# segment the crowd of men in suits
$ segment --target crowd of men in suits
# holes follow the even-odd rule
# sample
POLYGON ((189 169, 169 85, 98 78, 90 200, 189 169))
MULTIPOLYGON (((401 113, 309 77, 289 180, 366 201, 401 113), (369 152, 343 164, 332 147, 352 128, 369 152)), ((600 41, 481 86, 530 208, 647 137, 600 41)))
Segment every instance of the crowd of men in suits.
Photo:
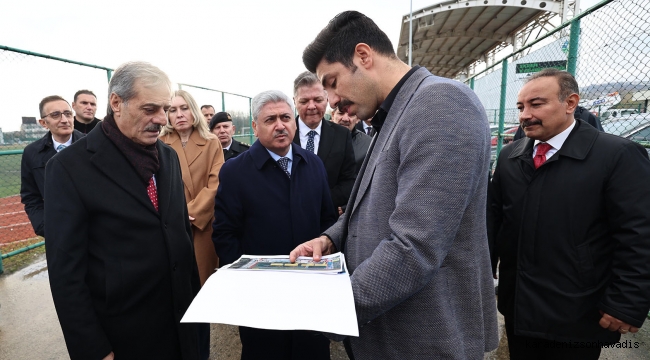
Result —
MULTIPOLYGON (((499 344, 492 277, 501 276, 498 310, 505 316, 510 356, 514 359, 598 359, 601 346, 618 342, 621 334, 638 331, 650 307, 650 164, 646 150, 633 142, 600 132, 573 116, 579 100, 579 86, 568 72, 547 69, 529 78, 516 100, 525 137, 504 148, 499 157, 493 179, 489 182, 490 136, 485 110, 476 95, 466 85, 435 76, 421 66, 410 67, 398 59, 387 36, 368 16, 349 10, 332 19, 305 50, 302 58, 307 70, 294 80, 293 98, 272 89, 252 98, 253 131, 258 140, 251 145, 235 141, 232 117, 205 104, 200 110, 225 151, 215 200, 212 239, 222 267, 245 254, 320 257, 340 250, 345 253, 354 296, 360 335, 357 339, 306 331, 279 331, 240 327, 242 358, 329 359, 329 339, 343 341, 350 359, 480 359, 499 344), (327 102, 334 110, 331 122, 324 119, 327 102)), ((71 359, 207 359, 205 324, 180 324, 180 320, 200 287, 178 155, 158 138, 171 104, 171 82, 165 73, 149 63, 133 62, 120 65, 110 82, 107 115, 102 122, 95 118, 96 98, 87 89, 77 93, 71 106, 60 96, 45 97, 39 105, 40 123, 50 131, 40 140, 26 147, 23 155, 21 197, 36 233, 45 236, 51 291, 71 359)), ((303 314, 307 319, 337 310, 326 303, 315 303, 314 314, 303 314)))

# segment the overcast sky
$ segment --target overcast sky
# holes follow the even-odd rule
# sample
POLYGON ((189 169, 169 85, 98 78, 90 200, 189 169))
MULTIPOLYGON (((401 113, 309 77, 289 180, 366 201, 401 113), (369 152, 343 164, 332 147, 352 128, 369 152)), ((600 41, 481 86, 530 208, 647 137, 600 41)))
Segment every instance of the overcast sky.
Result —
MULTIPOLYGON (((0 45, 12 47, 112 68, 126 61, 141 60, 150 62, 168 73, 173 82, 181 82, 251 96, 268 89, 279 89, 291 96, 293 79, 304 69, 301 59, 302 51, 333 16, 344 10, 357 10, 371 17, 388 35, 395 47, 399 36, 401 17, 409 12, 410 1, 406 0, 335 0, 316 2, 276 0, 182 1, 160 0, 156 1, 120 0, 106 1, 38 0, 0 1, 0 45)), ((88 70, 69 65, 54 65, 52 61, 38 60, 0 52, 0 97, 3 111, 0 115, 0 127, 5 131, 19 130, 21 116, 38 116, 38 102, 46 95, 60 94, 71 102, 76 89, 89 88, 97 93, 99 105, 98 116, 104 117, 106 105, 106 73, 98 70, 88 70)), ((188 88, 200 103, 213 103, 220 110, 220 95, 188 88)), ((412 0, 414 11, 439 1, 412 0)), ((581 0, 581 8, 586 9, 598 1, 594 0, 581 0)), ((237 101, 229 97, 226 102, 231 101, 243 109, 248 101, 237 101)))

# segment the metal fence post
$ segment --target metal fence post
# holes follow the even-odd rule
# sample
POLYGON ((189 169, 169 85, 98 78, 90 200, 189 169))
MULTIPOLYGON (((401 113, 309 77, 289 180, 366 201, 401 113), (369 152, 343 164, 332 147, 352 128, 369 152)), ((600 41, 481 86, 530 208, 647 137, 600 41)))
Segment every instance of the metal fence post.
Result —
POLYGON ((579 41, 580 33, 580 19, 578 18, 571 22, 570 30, 569 49, 567 67, 567 72, 570 72, 574 77, 576 73, 578 54, 579 41))
POLYGON ((107 77, 109 84, 112 77, 112 70, 106 70, 107 74, 107 77))
POLYGON ((507 70, 508 62, 506 57, 502 62, 501 92, 500 97, 498 132, 497 143, 496 155, 498 159, 503 143, 504 119, 505 119, 506 94, 507 88, 507 70))
POLYGON ((252 131, 252 124, 253 120, 252 111, 252 98, 249 98, 249 119, 250 123, 249 123, 251 131, 251 133, 249 136, 249 144, 253 144, 254 135, 252 131))
POLYGON ((1 275, 4 271, 2 259, 1 255, 2 255, 0 250, 0 273, 1 275))
POLYGON ((469 85, 472 90, 474 90, 474 78, 473 76, 470 80, 470 84, 469 85))
POLYGON ((225 94, 226 93, 222 92, 222 112, 225 112, 226 111, 225 102, 225 94))

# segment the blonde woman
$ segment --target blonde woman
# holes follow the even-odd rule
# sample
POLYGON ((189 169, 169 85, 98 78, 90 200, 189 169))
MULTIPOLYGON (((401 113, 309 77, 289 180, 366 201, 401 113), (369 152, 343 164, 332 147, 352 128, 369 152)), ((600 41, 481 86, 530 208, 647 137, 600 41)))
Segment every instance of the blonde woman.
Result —
POLYGON ((212 224, 214 217, 214 201, 219 183, 218 176, 219 171, 224 162, 224 156, 221 144, 217 137, 210 132, 200 110, 192 96, 184 90, 176 90, 173 95, 171 106, 168 111, 168 121, 160 136, 161 140, 176 151, 180 162, 189 216, 192 227, 196 260, 202 286, 218 265, 218 260, 211 237, 212 233, 212 224))

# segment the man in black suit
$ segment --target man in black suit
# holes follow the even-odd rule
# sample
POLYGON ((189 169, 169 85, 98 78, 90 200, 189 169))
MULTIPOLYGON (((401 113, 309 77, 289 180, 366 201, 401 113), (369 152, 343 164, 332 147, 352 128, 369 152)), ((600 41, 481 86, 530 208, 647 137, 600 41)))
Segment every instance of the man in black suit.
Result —
POLYGON ((89 133, 101 120, 95 117, 97 106, 97 102, 95 94, 89 90, 80 90, 75 93, 72 106, 75 112, 74 123, 74 128, 79 131, 85 134, 89 133))
POLYGON ((46 168, 45 198, 46 250, 50 283, 54 303, 71 359, 199 359, 199 325, 179 322, 199 289, 199 278, 193 250, 191 229, 184 194, 179 161, 175 151, 158 140, 159 130, 167 123, 166 112, 171 103, 171 82, 165 73, 147 62, 125 63, 116 69, 109 85, 109 103, 105 120, 85 137, 51 159, 46 168))
POLYGON ((650 161, 644 147, 623 138, 601 132, 584 121, 574 119, 574 112, 579 100, 579 89, 574 77, 566 71, 546 69, 529 77, 520 91, 517 102, 521 126, 526 136, 504 148, 500 154, 489 190, 488 235, 491 246, 494 274, 500 258, 498 310, 504 315, 511 359, 598 359, 602 346, 618 343, 621 334, 638 332, 650 309, 650 218, 650 161))
POLYGON ((373 118, 368 118, 370 119, 359 121, 355 126, 355 128, 361 132, 371 137, 375 135, 376 132, 372 126, 371 122, 373 118))
POLYGON ((212 117, 209 123, 209 130, 218 137, 222 146, 224 154, 224 161, 237 156, 250 148, 249 144, 242 143, 233 138, 236 129, 233 123, 231 115, 226 112, 219 112, 212 117))
POLYGON ((298 128, 293 141, 306 150, 316 154, 323 161, 327 174, 332 200, 335 207, 344 207, 348 202, 356 176, 355 174, 356 164, 350 131, 344 127, 329 121, 324 121, 324 116, 327 104, 327 94, 317 77, 312 73, 307 71, 300 74, 294 81, 294 101, 298 115, 297 122, 298 128))
POLYGON ((50 131, 41 138, 25 147, 21 161, 21 201, 24 205, 26 212, 36 234, 40 236, 45 236, 44 227, 44 195, 45 168, 47 161, 60 151, 80 139, 85 134, 73 129, 73 117, 71 108, 67 101, 60 96, 54 95, 42 99, 39 105, 40 118, 39 123, 50 131))
MULTIPOLYGON (((258 255, 280 255, 285 254, 302 242, 318 235, 337 220, 329 193, 324 166, 317 156, 291 143, 296 129, 293 109, 288 96, 278 91, 265 91, 252 98, 252 108, 255 119, 252 125, 258 139, 247 152, 225 163, 219 173, 219 186, 215 202, 215 220, 213 226, 213 240, 221 264, 231 264, 243 254, 258 255)), ((329 359, 329 340, 319 333, 298 330, 288 331, 258 329, 241 326, 242 360, 269 359, 329 359)))

